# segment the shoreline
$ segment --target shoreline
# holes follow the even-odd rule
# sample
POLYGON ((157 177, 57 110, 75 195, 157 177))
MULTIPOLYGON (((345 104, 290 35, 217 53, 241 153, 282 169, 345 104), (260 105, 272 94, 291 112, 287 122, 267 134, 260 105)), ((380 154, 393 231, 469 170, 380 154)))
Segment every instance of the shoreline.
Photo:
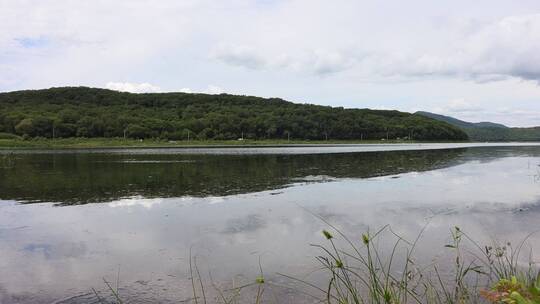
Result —
POLYGON ((399 140, 295 140, 219 140, 198 141, 198 140, 187 141, 145 140, 106 138, 66 138, 64 139, 32 139, 28 140, 18 139, 0 139, 0 150, 19 149, 119 149, 142 148, 218 148, 239 147, 243 148, 258 147, 304 147, 327 146, 368 145, 382 145, 442 143, 475 143, 468 141, 421 141, 399 140))
MULTIPOLYGON (((272 153, 272 149, 301 148, 311 149, 315 153, 330 153, 326 149, 336 148, 341 150, 349 148, 353 150, 349 152, 376 152, 389 151, 412 150, 452 149, 465 148, 494 147, 529 147, 540 146, 540 142, 489 142, 457 141, 418 141, 390 140, 386 141, 366 140, 362 141, 354 140, 317 141, 301 140, 296 141, 278 140, 250 140, 238 141, 234 140, 224 141, 219 140, 205 141, 178 141, 148 140, 144 141, 136 140, 126 140, 115 138, 93 138, 89 139, 73 138, 65 139, 35 139, 31 140, 13 139, 0 139, 0 153, 2 154, 19 151, 86 151, 90 152, 94 151, 149 150, 155 149, 170 150, 193 150, 199 154, 198 150, 209 152, 214 149, 230 149, 234 152, 238 149, 269 149, 264 153, 272 153), (313 150, 320 147, 322 150, 313 150)), ((331 153, 341 153, 335 151, 331 153)))

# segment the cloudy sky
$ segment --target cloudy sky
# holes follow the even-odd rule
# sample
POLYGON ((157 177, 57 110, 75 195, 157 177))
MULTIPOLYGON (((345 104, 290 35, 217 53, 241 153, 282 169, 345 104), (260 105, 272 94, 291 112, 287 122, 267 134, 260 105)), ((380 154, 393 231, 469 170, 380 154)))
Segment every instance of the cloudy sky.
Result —
POLYGON ((433 111, 472 121, 492 120, 514 126, 540 125, 540 0, 464 0, 442 1, 425 0, 391 1, 367 0, 214 0, 91 0, 0 0, 0 91, 80 85, 138 92, 160 92, 173 91, 244 94, 268 97, 280 97, 293 101, 348 107, 433 111))

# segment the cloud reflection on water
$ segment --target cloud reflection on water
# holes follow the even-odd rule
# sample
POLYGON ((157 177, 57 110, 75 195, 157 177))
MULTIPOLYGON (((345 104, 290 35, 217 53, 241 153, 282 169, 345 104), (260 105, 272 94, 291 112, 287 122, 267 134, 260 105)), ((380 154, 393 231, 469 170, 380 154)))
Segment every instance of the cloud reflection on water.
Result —
MULTIPOLYGON (((17 295, 24 295, 22 303, 32 303, 37 299, 60 298, 99 286, 102 276, 114 280, 119 266, 125 295, 162 300, 182 300, 189 297, 188 265, 189 248, 193 248, 203 271, 211 271, 215 280, 222 282, 239 275, 252 279, 257 274, 259 256, 269 278, 275 278, 274 272, 282 272, 302 276, 312 271, 315 266, 313 258, 318 252, 307 244, 324 242, 320 232, 327 226, 304 209, 310 210, 336 225, 356 241, 368 229, 374 230, 386 224, 405 238, 412 239, 427 225, 418 249, 418 262, 429 263, 434 256, 444 257, 450 229, 456 225, 483 243, 494 237, 506 240, 520 240, 529 232, 539 229, 540 184, 535 178, 540 150, 509 150, 499 151, 465 151, 453 156, 452 166, 438 166, 432 170, 405 172, 383 177, 359 178, 345 175, 329 183, 299 183, 279 191, 281 195, 273 195, 274 190, 222 196, 150 198, 137 196, 105 203, 58 208, 50 204, 0 204, 0 273, 9 275, 0 277, 0 299, 12 299, 17 295), (149 292, 155 288, 169 290, 160 294, 149 292), (29 290, 46 291, 27 296, 29 290), (484 157, 490 161, 479 160, 484 157)), ((540 238, 535 234, 526 245, 540 254, 540 238)))

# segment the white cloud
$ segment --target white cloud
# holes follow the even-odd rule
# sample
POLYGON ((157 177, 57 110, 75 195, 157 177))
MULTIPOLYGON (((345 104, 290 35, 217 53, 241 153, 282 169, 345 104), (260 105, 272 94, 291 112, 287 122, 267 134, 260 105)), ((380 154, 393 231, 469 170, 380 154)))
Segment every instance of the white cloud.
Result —
POLYGON ((253 69, 259 69, 264 68, 267 64, 264 58, 260 55, 253 49, 248 47, 242 46, 222 46, 214 51, 213 57, 218 60, 230 65, 243 67, 253 69))
POLYGON ((190 88, 182 88, 178 90, 176 90, 174 91, 185 93, 194 93, 213 94, 220 94, 225 92, 221 87, 213 85, 208 85, 206 88, 206 89, 198 91, 190 88))
POLYGON ((124 207, 128 207, 141 206, 147 209, 151 209, 154 205, 155 206, 160 204, 167 199, 163 199, 159 198, 157 199, 147 199, 140 196, 135 197, 122 199, 108 203, 108 206, 114 208, 124 207))
POLYGON ((349 56, 340 52, 318 51, 314 52, 312 61, 313 63, 313 71, 317 74, 322 75, 335 73, 351 68, 355 64, 356 58, 349 56))
POLYGON ((267 54, 259 53, 256 48, 244 46, 229 46, 225 47, 221 46, 214 53, 212 58, 229 65, 242 67, 255 70, 274 69, 285 69, 297 72, 306 72, 318 75, 322 75, 331 74, 345 70, 353 66, 356 61, 356 54, 350 54, 346 55, 345 52, 320 49, 304 51, 294 56, 283 54, 277 54, 269 53, 267 54))
MULTIPOLYGON (((540 14, 510 16, 491 21, 478 22, 473 19, 451 19, 438 27, 417 35, 426 38, 413 45, 416 39, 404 40, 398 38, 402 30, 398 29, 393 33, 380 36, 394 42, 389 48, 379 41, 377 29, 371 35, 367 35, 360 30, 357 38, 348 37, 348 33, 341 33, 349 39, 347 43, 321 39, 320 46, 312 47, 310 42, 299 38, 294 41, 288 41, 286 55, 278 38, 265 36, 265 40, 256 40, 251 44, 238 46, 220 47, 215 51, 214 58, 230 65, 262 70, 286 68, 292 70, 308 72, 318 75, 331 74, 353 69, 354 74, 383 81, 387 78, 399 77, 403 80, 440 77, 458 78, 481 83, 504 80, 512 77, 528 80, 540 81, 540 18, 540 14)), ((280 36, 271 32, 269 35, 280 36)))
POLYGON ((463 33, 459 26, 452 27, 446 30, 454 33, 446 35, 454 38, 449 40, 445 50, 438 50, 430 54, 415 58, 411 66, 413 69, 412 74, 427 75, 431 74, 467 77, 483 82, 503 80, 507 77, 514 77, 526 80, 540 81, 540 29, 540 14, 526 15, 505 17, 494 22, 480 24, 467 32, 463 33))
POLYGON ((140 83, 118 82, 109 82, 106 84, 106 88, 109 89, 123 92, 140 93, 157 93, 162 91, 160 87, 147 83, 140 83))
POLYGON ((213 94, 219 94, 224 93, 224 91, 221 87, 213 85, 209 85, 204 93, 213 94))
MULTIPOLYGON (((524 126, 521 124, 517 124, 514 122, 524 121, 528 122, 529 126, 534 125, 540 125, 540 110, 530 110, 508 107, 481 107, 470 101, 468 101, 462 98, 454 99, 440 106, 429 109, 428 111, 439 114, 450 116, 459 119, 471 122, 479 122, 488 121, 500 123, 510 126, 524 126)), ((421 109, 415 109, 414 112, 421 109)))
POLYGON ((462 98, 461 98, 451 100, 442 107, 436 108, 436 112, 443 114, 468 114, 476 112, 481 112, 487 110, 478 106, 473 103, 462 98))

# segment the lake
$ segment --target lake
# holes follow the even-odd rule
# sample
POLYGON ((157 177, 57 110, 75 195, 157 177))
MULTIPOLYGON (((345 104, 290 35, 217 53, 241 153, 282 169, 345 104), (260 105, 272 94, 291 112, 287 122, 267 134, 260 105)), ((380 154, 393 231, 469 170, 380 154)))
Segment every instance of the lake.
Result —
MULTIPOLYGON (((121 295, 138 303, 176 303, 191 298, 190 257, 195 257, 200 272, 219 286, 252 282, 263 269, 266 280, 274 283, 274 293, 293 304, 310 299, 290 288, 292 283, 280 273, 316 282, 324 282, 325 278, 318 272, 315 257, 322 252, 309 244, 325 243, 321 231, 331 223, 355 240, 360 240, 363 233, 389 225, 392 231, 408 239, 414 239, 424 229, 416 250, 418 262, 427 264, 447 258, 446 248, 452 227, 458 226, 482 244, 497 240, 515 242, 540 229, 540 146, 536 144, 435 144, 308 146, 233 148, 104 149, 84 150, 0 150, 0 303, 97 303, 92 288, 103 294, 107 291, 103 278, 114 285, 118 284, 121 295)), ((536 260, 540 251, 540 235, 532 234, 524 245, 536 260)))

